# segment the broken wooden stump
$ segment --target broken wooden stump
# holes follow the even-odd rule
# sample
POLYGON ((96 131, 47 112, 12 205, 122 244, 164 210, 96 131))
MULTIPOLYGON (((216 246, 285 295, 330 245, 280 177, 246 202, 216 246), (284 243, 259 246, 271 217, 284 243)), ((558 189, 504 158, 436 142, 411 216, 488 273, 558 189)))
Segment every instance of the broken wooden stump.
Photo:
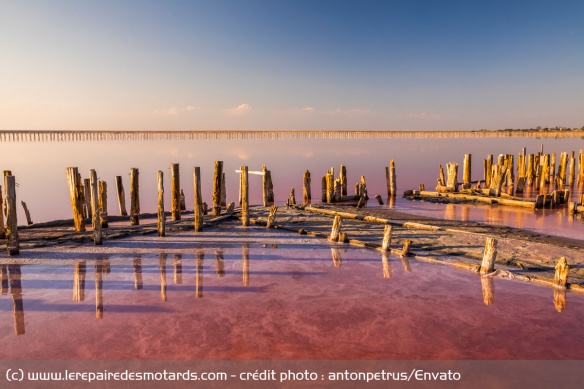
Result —
POLYGON ((116 185, 118 202, 120 215, 123 216, 127 216, 127 212, 125 202, 125 194, 122 181, 122 177, 120 176, 116 176, 116 185))
POLYGON ((382 199, 380 195, 375 195, 374 197, 378 202, 379 205, 383 205, 384 204, 382 199))
POLYGON ((84 218, 83 205, 82 186, 80 181, 77 167, 68 167, 66 169, 70 199, 72 207, 75 231, 80 232, 85 231, 85 225, 84 218))
POLYGON ((402 255, 402 257, 411 255, 410 254, 410 246, 411 248, 412 241, 408 239, 405 239, 403 245, 401 257, 402 255))
POLYGON ((304 204, 310 204, 311 202, 311 180, 310 173, 307 169, 303 176, 303 200, 304 204))
POLYGON ((242 226, 249 226, 250 221, 249 210, 249 200, 248 177, 248 166, 241 166, 241 179, 242 191, 241 195, 242 201, 241 215, 242 219, 242 226))
POLYGON ((340 231, 339 236, 337 241, 340 243, 348 243, 349 241, 349 240, 348 236, 346 232, 341 232, 340 231))
POLYGON ((396 172, 395 163, 393 159, 390 160, 389 175, 390 189, 391 191, 390 196, 394 198, 397 194, 397 183, 396 172))
POLYGON ((293 186, 290 190, 289 197, 289 202, 290 206, 295 206, 296 204, 295 194, 295 190, 293 186))
POLYGON ((273 228, 275 221, 277 210, 278 208, 274 205, 272 205, 270 209, 269 215, 268 215, 266 227, 269 228, 273 228))
POLYGON ((213 188, 212 197, 212 206, 211 215, 216 216, 220 216, 221 210, 221 191, 223 171, 223 161, 215 161, 214 166, 213 188))
POLYGON ((454 191, 458 191, 458 186, 459 186, 457 177, 458 175, 458 163, 453 162, 446 164, 447 172, 447 182, 446 187, 454 191))
POLYGON ((330 236, 329 235, 329 240, 334 242, 338 240, 340 231, 341 223, 341 217, 337 215, 337 216, 334 217, 333 224, 330 236))
POLYGON ((339 176, 341 187, 340 196, 347 196, 347 183, 346 168, 344 165, 340 165, 340 169, 339 176))
POLYGON ((171 196, 171 221, 181 220, 180 205, 180 180, 179 163, 172 163, 170 166, 171 196))
POLYGON ((22 201, 21 200, 21 204, 25 213, 25 216, 27 220, 27 225, 32 225, 33 223, 32 219, 31 218, 30 213, 27 207, 26 202, 22 201))
POLYGON ((566 288, 569 271, 569 266, 565 257, 561 257, 558 262, 555 268, 555 273, 553 283, 556 287, 562 288, 566 288))
POLYGON ((482 262, 480 269, 480 274, 487 274, 493 272, 497 253, 497 240, 493 238, 487 238, 484 251, 482 262))

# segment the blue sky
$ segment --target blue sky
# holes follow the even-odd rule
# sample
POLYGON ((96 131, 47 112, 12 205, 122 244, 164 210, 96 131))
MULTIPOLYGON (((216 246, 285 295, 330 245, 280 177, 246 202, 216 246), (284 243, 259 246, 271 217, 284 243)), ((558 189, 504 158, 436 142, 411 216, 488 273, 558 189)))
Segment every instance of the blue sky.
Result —
POLYGON ((0 1, 0 129, 77 130, 148 130, 285 129, 444 130, 518 128, 553 126, 583 127, 584 123, 584 45, 584 1, 156 1, 0 1))

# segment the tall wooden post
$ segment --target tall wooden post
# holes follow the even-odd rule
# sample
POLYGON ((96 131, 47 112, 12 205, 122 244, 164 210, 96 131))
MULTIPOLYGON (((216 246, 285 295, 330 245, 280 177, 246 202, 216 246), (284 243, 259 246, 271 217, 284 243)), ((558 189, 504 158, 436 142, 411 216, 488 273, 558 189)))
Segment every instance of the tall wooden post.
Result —
POLYGON ((195 253, 196 260, 195 271, 195 298, 203 298, 203 275, 204 255, 204 251, 201 249, 197 249, 195 253))
POLYGON ((103 313, 104 309, 103 304, 103 281, 104 265, 102 259, 97 259, 94 265, 94 278, 96 302, 96 319, 103 319, 103 313))
POLYGON ((390 251, 391 238, 392 230, 392 226, 390 225, 385 225, 384 228, 384 235, 382 243, 382 250, 385 251, 390 251))
POLYGON ((226 199, 226 185, 225 172, 222 173, 221 184, 221 207, 225 207, 227 206, 226 199))
POLYGON ((79 179, 79 175, 77 167, 69 167, 66 169, 67 175, 68 185, 73 214, 74 225, 77 232, 85 231, 85 227, 83 207, 83 202, 80 195, 81 187, 81 183, 79 179))
POLYGON ((327 203, 332 203, 334 200, 334 178, 332 174, 328 173, 327 172, 326 179, 326 199, 327 203))
POLYGON ((327 184, 326 173, 323 177, 322 175, 321 186, 322 190, 321 201, 323 202, 327 202, 327 184))
POLYGON ((163 237, 165 236, 165 223, 166 219, 164 207, 164 194, 163 175, 163 171, 158 171, 157 175, 158 193, 158 217, 157 226, 158 236, 163 237))
POLYGON ((6 246, 9 255, 15 255, 19 254, 19 238, 17 226, 18 225, 17 218, 16 189, 15 177, 11 175, 3 177, 6 191, 6 215, 7 219, 6 224, 6 235, 7 239, 6 246))
MULTIPOLYGON (((390 179, 389 166, 386 166, 385 169, 386 180, 387 196, 390 197, 391 197, 391 190, 390 179)), ((442 184, 443 186, 443 183, 442 184)))
POLYGON ((310 204, 311 202, 311 180, 310 173, 308 170, 304 173, 303 180, 303 196, 304 204, 310 204))
POLYGON ((447 180, 447 184, 446 186, 450 189, 454 191, 458 191, 458 185, 459 185, 457 180, 458 168, 458 163, 457 163, 452 162, 447 164, 447 172, 448 176, 447 180))
POLYGON ((194 167, 193 175, 194 181, 194 231, 199 232, 203 230, 203 207, 201 191, 201 180, 200 167, 194 167))
POLYGON ((116 176, 116 185, 118 201, 120 214, 122 216, 127 216, 127 212, 125 204, 125 194, 122 181, 122 177, 120 176, 116 176))
POLYGON ((4 218, 4 199, 2 195, 2 186, 0 186, 0 239, 5 239, 6 237, 5 225, 4 218))
POLYGON ((249 226, 250 221, 248 195, 249 195, 248 184, 248 166, 241 166, 241 175, 242 191, 241 195, 242 201, 242 226, 249 226))
POLYGON ((102 242, 101 220, 100 216, 98 194, 98 188, 97 175, 95 170, 91 168, 90 173, 91 197, 92 222, 94 241, 94 245, 101 245, 102 242))
POLYGON ((221 187, 223 168, 223 161, 215 161, 214 170, 213 186, 212 201, 212 216, 219 216, 221 212, 221 187))
POLYGON ((262 165, 262 173, 263 171, 262 180, 262 194, 263 206, 267 208, 269 203, 268 198, 268 178, 266 164, 262 165))
POLYGON ((486 188, 489 188, 491 184, 492 174, 493 156, 492 154, 488 154, 487 156, 485 168, 486 168, 485 175, 485 184, 486 188))
POLYGON ((487 238, 482 262, 480 269, 480 274, 487 274, 493 272, 497 253, 497 240, 493 238, 487 238))
POLYGON ((98 198, 99 208, 99 215, 102 228, 108 228, 108 224, 107 201, 107 183, 102 180, 98 180, 98 188, 99 194, 98 198))
POLYGON ((568 184, 570 188, 573 187, 575 179, 575 155, 574 151, 572 151, 569 163, 569 173, 568 184))
POLYGON ((396 172, 395 163, 393 159, 391 159, 390 162, 389 176, 390 180, 391 197, 395 197, 397 193, 396 172))
POLYGON ((462 188, 465 189, 470 189, 471 187, 471 154, 465 154, 464 156, 463 169, 463 181, 462 188))
POLYGON ((535 177, 535 158, 534 154, 528 154, 527 159, 526 183, 529 186, 533 184, 535 177))
POLYGON ((175 221, 181 219, 180 206, 180 182, 179 163, 173 163, 170 165, 171 175, 171 220, 175 221))
POLYGON ((130 225, 139 225, 140 210, 139 187, 139 170, 136 168, 131 168, 130 171, 130 225))
POLYGON ((347 194, 347 183, 346 168, 344 165, 340 165, 340 171, 339 175, 341 186, 341 196, 346 196, 347 194))
POLYGON ((82 191, 83 196, 84 204, 86 211, 86 213, 84 217, 91 219, 92 218, 91 199, 91 188, 90 179, 88 178, 83 180, 83 193, 82 191))

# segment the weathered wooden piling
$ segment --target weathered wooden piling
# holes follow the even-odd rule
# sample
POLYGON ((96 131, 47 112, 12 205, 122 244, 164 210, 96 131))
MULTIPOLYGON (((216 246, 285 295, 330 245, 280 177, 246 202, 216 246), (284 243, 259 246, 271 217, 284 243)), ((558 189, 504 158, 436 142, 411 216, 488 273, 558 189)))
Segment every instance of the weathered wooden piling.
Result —
POLYGON ((444 170, 441 164, 439 166, 439 177, 437 181, 438 186, 442 186, 445 187, 446 185, 445 175, 444 170))
POLYGON ((374 197, 378 202, 379 205, 383 205, 384 204, 382 199, 380 195, 375 195, 374 197))
MULTIPOLYGON (((366 200, 368 200, 369 199, 365 176, 361 176, 360 179, 360 184, 359 189, 360 193, 360 197, 362 197, 366 200)), ((391 174, 391 170, 390 173, 391 174)), ((391 175, 390 176, 391 179, 391 175)))
POLYGON ((346 168, 344 165, 340 165, 339 180, 340 178, 341 189, 340 193, 341 197, 347 195, 347 181, 346 168))
POLYGON ((410 249, 412 242, 411 240, 407 239, 405 239, 403 245, 401 257, 405 257, 410 255, 410 249))
POLYGON ((116 186, 118 202, 120 215, 123 216, 127 216, 127 212, 125 202, 125 192, 123 187, 122 176, 117 176, 115 177, 116 181, 116 186))
POLYGON ((565 184, 566 184, 567 170, 568 158, 568 153, 566 152, 562 152, 560 157, 560 161, 559 163, 557 176, 556 180, 556 184, 559 189, 562 189, 565 184))
POLYGON ((459 187, 457 176, 458 178, 458 163, 453 162, 446 164, 447 175, 448 175, 446 187, 450 190, 453 191, 458 191, 458 185, 459 187))
POLYGON ((181 220, 180 203, 180 180, 179 163, 172 163, 170 166, 171 178, 171 221, 181 220))
POLYGON ((328 173, 327 173, 325 177, 326 177, 326 199, 327 203, 332 203, 334 200, 334 178, 332 174, 328 173))
POLYGON ((334 217, 333 224, 330 236, 329 235, 329 240, 335 242, 337 241, 339 236, 341 224, 341 217, 337 215, 337 216, 334 217))
POLYGON ((102 229, 103 228, 108 228, 108 224, 107 201, 107 183, 102 180, 98 180, 98 194, 99 216, 102 229))
MULTIPOLYGON (((83 198, 82 200, 84 204, 85 214, 84 218, 88 218, 91 219, 92 217, 91 200, 91 188, 90 179, 88 178, 83 180, 83 184, 82 188, 84 189, 80 191, 80 192, 83 198)), ((81 178, 80 181, 81 183, 81 178)))
POLYGON ((131 168, 130 171, 130 225, 139 225, 140 211, 139 185, 139 170, 136 168, 131 168))
POLYGON ((555 273, 553 283, 556 287, 565 288, 567 284, 567 279, 569 272, 569 266, 565 257, 561 257, 558 262, 555 268, 555 273))
POLYGON ((274 226, 275 222, 276 215, 277 211, 278 208, 274 205, 272 205, 268 216, 266 226, 267 228, 271 228, 274 226))
POLYGON ((348 234, 345 232, 340 232, 338 237, 337 242, 342 243, 349 243, 349 241, 348 234))
POLYGON ((180 194, 180 210, 182 211, 186 211, 186 200, 184 191, 181 187, 180 194))
POLYGON ((90 173, 91 197, 92 223, 94 242, 95 245, 101 245, 102 241, 101 220, 99 207, 97 174, 95 170, 91 168, 90 173))
POLYGON ((248 166, 241 166, 241 172, 242 194, 241 192, 242 203, 241 210, 242 226, 249 226, 250 221, 249 210, 249 200, 248 177, 248 166))
POLYGON ((392 230, 392 226, 390 225, 385 225, 384 228, 384 233, 381 250, 386 251, 390 251, 391 238, 392 230))
POLYGON ((484 165, 485 170, 484 175, 485 184, 486 188, 489 188, 491 183, 492 175, 493 156, 492 154, 488 154, 486 159, 484 165))
POLYGON ((20 247, 18 230, 16 196, 16 189, 15 176, 9 175, 4 177, 4 184, 6 192, 6 201, 5 205, 6 209, 6 236, 7 240, 6 243, 7 250, 9 255, 18 255, 20 247))
POLYGON ((506 178, 507 194, 511 195, 512 197, 514 194, 515 181, 514 166, 514 156, 512 155, 507 155, 506 158, 505 164, 507 168, 506 174, 506 178))
POLYGON ((211 215, 215 216, 219 216, 221 212, 221 188, 223 169, 223 161, 215 161, 214 168, 213 188, 212 199, 212 208, 211 215))
POLYGON ((389 166, 386 166, 385 169, 386 180, 387 194, 388 197, 391 197, 391 188, 390 179, 389 166))
POLYGON ((342 190, 341 178, 337 178, 334 182, 333 189, 333 196, 334 202, 337 202, 341 201, 342 195, 341 196, 342 190))
POLYGON ((66 169, 70 199, 72 207, 74 225, 77 232, 85 231, 85 227, 83 207, 83 202, 81 194, 81 190, 82 186, 80 181, 77 167, 67 167, 66 169))
POLYGON ((0 239, 5 239, 6 237, 5 225, 4 218, 4 199, 2 195, 2 187, 0 184, 0 239))
POLYGON ((535 158, 534 154, 529 154, 527 157, 527 163, 526 180, 526 184, 530 186, 531 185, 533 184, 535 177, 535 158))
POLYGON ((327 183, 326 174, 322 176, 321 183, 321 187, 322 191, 321 196, 321 201, 324 202, 322 203, 327 202, 327 183))
POLYGON ((165 230, 166 218, 164 206, 164 192, 163 175, 163 171, 158 171, 157 175, 158 199, 158 211, 157 215, 158 217, 157 222, 157 226, 158 236, 163 237, 165 236, 165 230))
POLYGON ((203 202, 202 207, 203 215, 207 215, 208 211, 208 206, 206 202, 203 202))
POLYGON ((311 179, 309 170, 306 170, 306 171, 303 176, 303 200, 304 204, 310 204, 311 202, 311 179))
POLYGON ((194 189, 194 232, 201 232, 203 229, 203 215, 206 214, 206 205, 204 210, 202 199, 201 190, 201 180, 200 167, 194 167, 193 171, 194 189))
POLYGON ((396 172, 395 163, 393 159, 391 159, 390 162, 389 174, 390 186, 391 193, 390 196, 394 198, 397 194, 397 183, 396 172))
POLYGON ((501 191, 504 179, 506 174, 507 168, 504 164, 499 165, 493 165, 492 168, 491 180, 489 190, 489 196, 494 196, 498 197, 501 195, 501 191))
POLYGON ((463 168, 463 179, 462 188, 465 189, 471 189, 471 154, 466 154, 464 155, 463 168))
POLYGON ((25 213, 25 216, 27 220, 27 225, 32 225, 33 223, 32 219, 31 218, 30 213, 26 204, 26 202, 22 201, 21 200, 21 204, 25 213))
POLYGON ((225 172, 222 173, 221 184, 221 207, 225 207, 227 205, 226 198, 226 185, 225 172))
POLYGON ((487 238, 484 251, 482 262, 480 269, 480 274, 487 274, 493 272, 497 253, 497 240, 493 238, 487 238))
POLYGON ((291 206, 295 206, 296 204, 295 194, 295 190, 293 186, 290 190, 289 197, 289 205, 291 206))
POLYGON ((573 187, 575 180, 575 172, 576 168, 575 163, 575 154, 573 150, 569 161, 569 170, 568 185, 571 189, 573 187))
POLYGON ((580 149, 578 157, 578 185, 583 184, 584 184, 584 151, 580 149))

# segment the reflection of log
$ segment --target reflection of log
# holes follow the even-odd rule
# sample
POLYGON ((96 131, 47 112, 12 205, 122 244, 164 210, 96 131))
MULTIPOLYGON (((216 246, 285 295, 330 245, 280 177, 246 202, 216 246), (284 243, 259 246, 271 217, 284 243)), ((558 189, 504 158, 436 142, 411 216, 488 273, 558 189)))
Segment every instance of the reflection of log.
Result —
POLYGON ((158 236, 163 237, 165 236, 165 227, 166 217, 164 207, 164 195, 163 176, 163 172, 159 170, 157 174, 158 194, 158 215, 157 226, 158 236))
POLYGON ((142 266, 141 263, 141 257, 137 257, 133 259, 134 282, 134 286, 136 290, 141 290, 143 287, 142 266))
POLYGON ((122 178, 121 176, 116 176, 116 185, 118 202, 120 214, 122 216, 127 216, 127 212, 125 204, 125 192, 123 187, 122 178))
POLYGON ((494 303, 494 291, 495 293, 494 285, 494 281, 493 277, 483 276, 481 276, 481 280, 483 299, 485 305, 490 305, 494 303))
POLYGON ((7 240, 6 245, 9 256, 19 254, 20 245, 19 242, 16 200, 16 193, 15 189, 16 185, 14 176, 10 175, 5 177, 6 199, 6 234, 7 240))
POLYGON ((91 168, 90 173, 91 195, 92 223, 94 242, 95 245, 102 245, 101 219, 100 214, 98 194, 98 188, 97 175, 95 170, 91 168))
POLYGON ((195 294, 196 298, 203 298, 203 274, 204 254, 204 250, 198 249, 195 253, 196 260, 195 271, 196 269, 195 280, 195 294))
POLYGON ((391 278, 392 276, 392 271, 391 266, 389 260, 389 255, 386 251, 382 251, 381 256, 383 257, 382 258, 383 278, 391 278))
POLYGON ((104 267, 103 260, 99 259, 101 260, 96 260, 94 267, 95 292, 96 296, 96 318, 101 319, 103 318, 103 310, 104 312, 103 303, 103 297, 102 293, 103 287, 103 279, 104 267))
POLYGON ((567 279, 569 272, 569 266, 565 257, 561 257, 558 262, 555 268, 555 273, 553 282, 556 287, 565 288, 567 283, 567 279))
POLYGON ((167 254, 165 253, 160 253, 159 256, 159 264, 160 278, 160 282, 161 300, 163 301, 167 301, 167 291, 166 270, 167 254))
POLYGON ((84 301, 85 295, 85 290, 86 268, 86 263, 85 259, 80 261, 76 261, 74 265, 73 295, 73 301, 84 301))
POLYGON ((493 238, 487 238, 486 241, 480 272, 482 274, 487 274, 493 272, 497 253, 497 240, 493 238))
POLYGON ((247 245, 243 245, 242 248, 242 282, 243 286, 249 286, 249 246, 247 245))
POLYGON ((557 312, 561 312, 566 308, 567 304, 566 291, 565 289, 553 288, 553 295, 554 305, 557 311, 557 312))
POLYGON ((179 163, 172 163, 170 166, 171 175, 170 173, 171 187, 171 220, 175 221, 181 219, 180 204, 180 180, 179 163))
POLYGON ((22 296, 21 273, 20 265, 16 264, 8 265, 9 272, 10 290, 12 301, 14 323, 15 335, 21 335, 25 333, 24 309, 22 296))
POLYGON ((140 208, 139 191, 139 170, 136 168, 131 168, 130 171, 130 224, 133 225, 139 225, 140 208))
POLYGON ((193 173, 194 183, 194 232, 201 232, 203 228, 203 215, 207 213, 203 206, 201 191, 201 180, 200 167, 194 167, 193 173))
POLYGON ((411 268, 409 258, 406 256, 401 256, 401 261, 405 271, 407 272, 411 272, 412 271, 411 268))
POLYGON ((178 285, 182 284, 182 254, 174 254, 174 284, 178 285))
POLYGON ((85 231, 84 215, 83 208, 83 201, 81 191, 82 186, 80 181, 77 167, 68 167, 66 169, 69 193, 73 214, 74 225, 77 232, 85 231))
POLYGON ((224 254, 223 249, 219 248, 215 250, 216 266, 216 274, 218 278, 221 278, 225 276, 224 263, 224 254))
POLYGON ((342 265, 342 260, 340 250, 336 248, 331 248, 331 252, 333 264, 335 268, 340 268, 342 265))

